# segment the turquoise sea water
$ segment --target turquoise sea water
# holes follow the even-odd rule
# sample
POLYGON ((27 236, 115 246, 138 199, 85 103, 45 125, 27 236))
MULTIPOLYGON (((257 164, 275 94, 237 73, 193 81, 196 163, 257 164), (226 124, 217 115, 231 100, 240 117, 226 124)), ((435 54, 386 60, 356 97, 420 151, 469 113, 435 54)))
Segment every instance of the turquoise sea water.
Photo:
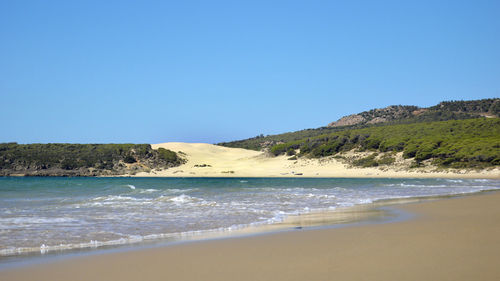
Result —
POLYGON ((371 203, 377 200, 428 196, 455 195, 500 189, 500 180, 459 179, 347 179, 249 178, 10 178, 0 178, 0 256, 12 256, 28 253, 44 253, 72 249, 98 248, 102 246, 131 244, 141 242, 177 239, 210 231, 231 231, 251 226, 280 222, 288 215, 330 210, 340 207, 371 203))

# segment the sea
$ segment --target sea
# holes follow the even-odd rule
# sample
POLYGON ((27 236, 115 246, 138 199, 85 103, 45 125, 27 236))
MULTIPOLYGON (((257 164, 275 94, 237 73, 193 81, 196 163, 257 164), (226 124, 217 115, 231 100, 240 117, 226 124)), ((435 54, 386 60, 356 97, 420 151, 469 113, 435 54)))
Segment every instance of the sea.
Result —
POLYGON ((288 217, 326 211, 330 212, 342 207, 359 206, 390 199, 402 199, 460 195, 500 189, 500 180, 480 179, 364 179, 342 178, 67 178, 45 177, 0 177, 0 264, 3 258, 24 255, 43 255, 55 252, 59 253, 73 250, 92 249, 166 241, 180 241, 202 236, 206 233, 229 233, 251 227, 278 224, 288 217))

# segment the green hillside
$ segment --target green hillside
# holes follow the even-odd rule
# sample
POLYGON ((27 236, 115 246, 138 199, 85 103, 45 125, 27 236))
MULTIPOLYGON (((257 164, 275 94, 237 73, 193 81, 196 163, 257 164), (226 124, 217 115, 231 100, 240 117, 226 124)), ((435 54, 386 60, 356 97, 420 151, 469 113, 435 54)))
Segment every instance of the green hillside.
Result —
POLYGON ((323 135, 275 145, 270 148, 270 152, 274 155, 286 154, 291 155, 298 153, 299 157, 303 156, 314 157, 325 157, 352 150, 361 151, 388 152, 403 152, 403 157, 414 159, 416 165, 429 158, 434 165, 457 168, 466 167, 483 167, 500 165, 500 118, 477 118, 476 119, 443 121, 377 126, 359 129, 350 129, 323 135))
POLYGON ((280 134, 264 136, 262 135, 247 139, 221 143, 217 144, 222 146, 258 150, 267 149, 277 144, 282 143, 286 143, 300 140, 347 130, 364 128, 377 127, 398 124, 410 124, 426 122, 453 120, 461 120, 479 118, 483 116, 496 117, 500 117, 500 98, 488 99, 465 101, 446 101, 434 106, 426 108, 422 108, 415 106, 391 106, 381 109, 375 109, 343 117, 336 122, 332 122, 327 126, 314 129, 308 129, 280 134))
POLYGON ((179 165, 184 161, 174 152, 161 148, 154 151, 149 144, 65 144, 61 143, 43 144, 32 144, 0 143, 0 176, 16 174, 47 176, 83 176, 116 175, 146 171, 155 168, 165 168, 179 165))

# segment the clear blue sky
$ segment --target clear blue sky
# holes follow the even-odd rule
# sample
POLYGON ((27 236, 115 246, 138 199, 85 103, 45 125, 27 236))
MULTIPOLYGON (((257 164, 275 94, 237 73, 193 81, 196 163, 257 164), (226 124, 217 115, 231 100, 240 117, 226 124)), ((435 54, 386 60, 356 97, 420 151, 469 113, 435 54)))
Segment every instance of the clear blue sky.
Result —
POLYGON ((394 104, 429 106, 444 100, 476 99, 500 97, 500 1, 161 1, 22 1, 0 0, 0 142, 14 141, 19 143, 54 142, 106 143, 113 142, 154 143, 172 141, 201 142, 217 142, 323 126, 345 115, 394 104))

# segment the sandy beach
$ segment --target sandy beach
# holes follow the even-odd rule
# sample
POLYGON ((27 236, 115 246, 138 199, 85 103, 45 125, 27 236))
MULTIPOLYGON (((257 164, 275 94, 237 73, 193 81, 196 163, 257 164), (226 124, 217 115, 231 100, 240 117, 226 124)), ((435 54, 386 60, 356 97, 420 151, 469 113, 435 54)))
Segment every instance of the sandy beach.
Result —
POLYGON ((154 170, 148 173, 144 172, 138 173, 132 176, 147 177, 318 177, 391 178, 500 178, 500 172, 498 168, 487 170, 475 171, 471 170, 437 171, 433 169, 406 169, 402 159, 393 166, 376 168, 354 168, 332 157, 319 159, 300 158, 296 160, 288 160, 289 156, 280 156, 274 157, 267 155, 263 152, 237 148, 231 148, 203 143, 189 143, 169 142, 171 143, 151 144, 154 149, 161 147, 177 152, 181 152, 180 155, 188 161, 181 166, 160 171, 154 170))
POLYGON ((345 227, 310 230, 299 230, 246 237, 194 242, 156 248, 79 257, 61 261, 8 270, 0 271, 0 279, 5 281, 14 280, 499 280, 500 242, 500 193, 496 192, 449 199, 445 199, 402 205, 397 208, 415 215, 411 219, 389 223, 365 224, 345 227))

